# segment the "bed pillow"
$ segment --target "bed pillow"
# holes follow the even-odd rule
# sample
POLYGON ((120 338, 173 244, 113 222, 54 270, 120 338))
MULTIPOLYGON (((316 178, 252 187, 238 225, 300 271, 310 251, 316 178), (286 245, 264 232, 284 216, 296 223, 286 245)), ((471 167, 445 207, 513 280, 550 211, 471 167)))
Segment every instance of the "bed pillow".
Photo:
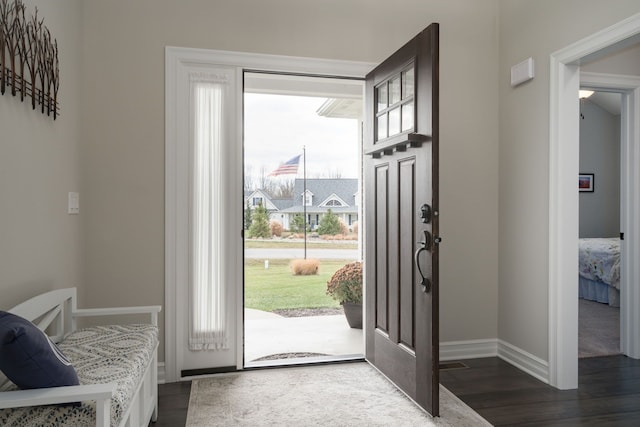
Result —
POLYGON ((8 312, 0 311, 0 370, 15 384, 22 389, 28 389, 75 385, 79 384, 77 373, 69 361, 48 336, 31 322, 21 317, 8 312))

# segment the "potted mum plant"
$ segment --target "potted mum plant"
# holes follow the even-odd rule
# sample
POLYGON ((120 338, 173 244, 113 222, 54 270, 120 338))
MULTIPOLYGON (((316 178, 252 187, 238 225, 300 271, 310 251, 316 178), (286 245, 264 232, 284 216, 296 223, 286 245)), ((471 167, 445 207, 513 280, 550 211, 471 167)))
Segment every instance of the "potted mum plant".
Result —
POLYGON ((326 293, 341 304, 350 327, 353 328, 362 329, 362 303, 363 289, 362 291, 363 277, 362 262, 353 262, 348 264, 336 271, 327 283, 327 288, 326 293))

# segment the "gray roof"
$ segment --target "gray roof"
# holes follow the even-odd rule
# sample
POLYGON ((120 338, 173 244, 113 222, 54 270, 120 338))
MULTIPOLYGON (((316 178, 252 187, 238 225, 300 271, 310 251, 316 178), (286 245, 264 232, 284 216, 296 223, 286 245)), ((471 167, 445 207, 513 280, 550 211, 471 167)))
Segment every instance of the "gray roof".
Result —
POLYGON ((270 199, 271 202, 281 211, 291 207, 293 204, 293 200, 291 199, 270 199))
MULTIPOLYGON (((313 206, 318 206, 334 193, 341 199, 350 206, 355 206, 355 201, 354 196, 358 190, 358 179, 306 179, 306 189, 313 194, 313 206)), ((304 185, 304 179, 296 179, 294 185, 293 194, 294 198, 294 202, 293 206, 302 206, 302 196, 304 185)))
MULTIPOLYGON (((306 179, 306 189, 313 194, 312 205, 306 208, 307 213, 324 213, 331 209, 334 213, 345 212, 349 213, 357 211, 356 202, 354 197, 358 190, 358 179, 344 178, 346 179, 330 179, 318 178, 318 179, 306 179), (336 206, 324 207, 319 206, 334 194, 349 206, 336 206)), ((295 213, 303 211, 302 198, 304 183, 304 179, 295 179, 292 198, 288 199, 283 199, 271 198, 266 191, 260 190, 277 209, 281 212, 288 212, 295 213)), ((255 192, 255 191, 245 192, 245 199, 255 192)))

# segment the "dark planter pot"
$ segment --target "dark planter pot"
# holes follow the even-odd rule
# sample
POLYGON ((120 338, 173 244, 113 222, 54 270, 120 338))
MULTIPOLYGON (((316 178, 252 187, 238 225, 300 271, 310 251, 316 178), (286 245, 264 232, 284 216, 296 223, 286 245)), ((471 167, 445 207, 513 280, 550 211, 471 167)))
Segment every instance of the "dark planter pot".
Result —
POLYGON ((358 329, 362 329, 362 322, 363 318, 362 309, 362 303, 358 303, 344 302, 342 304, 345 315, 348 323, 351 328, 358 329))

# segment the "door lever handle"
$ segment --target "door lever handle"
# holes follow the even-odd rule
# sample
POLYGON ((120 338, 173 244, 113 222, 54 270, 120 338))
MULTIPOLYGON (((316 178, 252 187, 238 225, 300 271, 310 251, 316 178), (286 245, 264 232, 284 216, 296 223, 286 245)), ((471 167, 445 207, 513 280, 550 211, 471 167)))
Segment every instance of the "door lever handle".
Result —
POLYGON ((420 266, 419 258, 421 253, 427 250, 422 241, 423 245, 415 252, 414 258, 415 262, 420 278, 420 284, 424 293, 429 293, 431 290, 431 283, 429 279, 425 277, 420 266))
POLYGON ((421 246, 427 250, 430 250, 431 248, 432 242, 432 238, 431 234, 427 231, 425 229, 424 234, 424 240, 419 242, 418 242, 421 246))

